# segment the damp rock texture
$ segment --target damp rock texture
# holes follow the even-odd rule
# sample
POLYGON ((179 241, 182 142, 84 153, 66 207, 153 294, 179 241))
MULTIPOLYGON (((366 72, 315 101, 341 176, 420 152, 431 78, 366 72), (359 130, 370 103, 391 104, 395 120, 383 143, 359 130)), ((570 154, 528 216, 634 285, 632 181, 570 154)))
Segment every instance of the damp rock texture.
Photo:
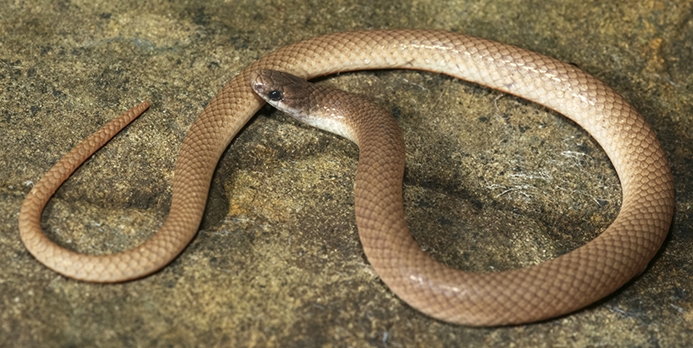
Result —
MULTIPOLYGON (((693 161, 693 8, 689 1, 600 2, 526 1, 222 1, 37 1, 0 1, 0 347, 500 347, 683 347, 693 345, 693 161), (331 32, 379 28, 425 28, 450 30, 519 46, 570 62, 607 83, 635 106, 656 131, 670 160, 676 183, 676 211, 668 240, 646 271, 615 293, 593 305, 566 316, 535 324, 496 328, 472 328, 443 323, 419 313, 393 295, 368 265, 358 239, 353 210, 353 183, 359 149, 346 140, 298 124, 272 109, 263 108, 228 147, 216 169, 203 222, 195 239, 175 261, 154 275, 122 284, 100 285, 65 279, 41 265, 26 251, 19 238, 17 219, 21 203, 33 185, 61 155, 112 118, 142 100, 150 100, 153 107, 81 167, 55 195, 44 212, 43 227, 49 237, 70 249, 92 254, 111 253, 137 246, 158 228, 167 215, 176 155, 188 128, 202 108, 231 77, 264 54, 304 38, 331 32)), ((608 159, 588 134, 561 116, 529 102, 482 87, 435 74, 409 71, 366 71, 323 78, 318 81, 367 96, 393 112, 403 130, 407 148, 407 165, 404 181, 405 212, 414 237, 435 259, 465 271, 490 272, 529 266, 569 252, 597 236, 617 215, 621 200, 619 181, 608 159)))

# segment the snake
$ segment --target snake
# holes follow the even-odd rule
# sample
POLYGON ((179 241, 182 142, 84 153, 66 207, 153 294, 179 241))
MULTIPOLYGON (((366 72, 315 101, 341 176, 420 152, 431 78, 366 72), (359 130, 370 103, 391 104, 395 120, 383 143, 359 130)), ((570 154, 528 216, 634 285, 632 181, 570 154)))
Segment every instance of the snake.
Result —
POLYGON ((281 48, 252 63, 229 81, 210 101, 190 126, 176 158, 169 214, 160 228, 148 239, 134 248, 110 254, 94 255, 78 253, 58 245, 43 233, 41 223, 43 209, 60 185, 89 157, 149 106, 149 102, 143 102, 110 122, 81 142, 54 164, 30 190, 21 207, 19 217, 20 237, 28 251, 41 263, 59 274, 82 281, 107 283, 122 282, 147 276, 161 269, 179 255, 197 233, 204 210, 213 172, 225 148, 265 102, 252 88, 252 78, 265 69, 280 71, 305 79, 356 70, 393 69, 420 70, 444 74, 504 92, 534 102, 565 116, 587 131, 607 154, 619 178, 622 190, 622 203, 617 217, 601 234, 581 247, 552 259, 532 266, 499 272, 474 273, 461 271, 439 263, 424 252, 409 233, 402 207, 403 146, 381 140, 402 135, 393 121, 377 125, 371 122, 351 121, 346 127, 360 128, 345 136, 368 133, 368 139, 356 139, 360 149, 354 195, 358 234, 368 262, 391 291, 410 306, 438 320, 468 326, 497 326, 536 322, 574 312, 610 294, 645 270, 667 236, 674 212, 673 177, 664 151, 654 132, 642 116, 620 94, 574 65, 510 45, 447 31, 406 30, 369 30, 328 34, 307 39, 281 48))

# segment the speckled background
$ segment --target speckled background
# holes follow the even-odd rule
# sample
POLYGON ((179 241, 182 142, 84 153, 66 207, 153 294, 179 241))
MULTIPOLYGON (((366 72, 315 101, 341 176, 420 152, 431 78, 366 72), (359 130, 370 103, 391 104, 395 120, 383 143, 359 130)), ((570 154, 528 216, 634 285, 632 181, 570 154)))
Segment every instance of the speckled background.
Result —
MULTIPOLYGON (((0 0, 0 346, 9 347, 506 347, 683 347, 693 345, 692 256, 693 152, 693 9, 689 1, 403 1, 381 2, 359 0, 311 1, 24 1, 0 0), (218 165, 202 227, 192 243, 170 266, 144 279, 117 285, 86 284, 61 277, 38 263, 22 246, 17 229, 18 208, 33 183, 65 152, 110 119, 144 98, 153 102, 149 111, 90 160, 58 191, 44 213, 44 228, 54 241, 87 254, 111 252, 133 247, 153 233, 167 215, 176 153, 191 122, 222 85, 250 62, 279 47, 320 33, 371 28, 433 28, 451 30, 520 46, 575 64, 606 82, 633 103, 657 132, 670 159, 676 182, 676 211, 670 235, 658 256, 643 274, 606 299, 570 315, 536 324, 496 328, 459 327, 426 317, 394 297, 368 265, 358 240, 353 211, 353 181, 358 152, 354 145, 335 136, 299 125, 271 109, 263 109, 232 143, 218 165)), ((320 81, 368 96, 393 111, 404 131, 408 149, 405 194, 407 218, 416 240, 438 260, 467 271, 492 271, 523 267, 561 255, 589 241, 607 226, 619 211, 620 187, 609 161, 590 136, 567 120, 537 105, 468 83, 429 73, 385 71, 345 74, 320 81)))

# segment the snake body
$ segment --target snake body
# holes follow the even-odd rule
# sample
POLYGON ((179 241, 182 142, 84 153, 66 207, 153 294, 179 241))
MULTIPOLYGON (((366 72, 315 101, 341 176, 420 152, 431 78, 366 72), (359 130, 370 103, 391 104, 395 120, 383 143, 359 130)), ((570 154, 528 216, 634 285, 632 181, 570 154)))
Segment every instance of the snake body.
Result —
MULTIPOLYGON (((184 140, 176 162, 171 208, 165 223, 151 238, 133 249, 109 255, 84 255, 59 247, 42 233, 40 221, 43 208, 57 188, 87 158, 148 106, 143 103, 120 116, 77 146, 54 165, 31 190, 21 208, 19 219, 20 235, 27 248, 38 260, 57 272, 75 279, 97 282, 119 282, 146 276, 163 267, 179 254, 196 234, 202 216, 213 171, 223 151, 238 132, 264 103, 251 89, 251 73, 261 69, 280 70, 306 79, 338 72, 369 69, 416 69, 446 74, 516 95, 555 110, 576 122, 594 137, 612 161, 621 181, 623 196, 621 211, 613 223, 599 236, 587 244, 555 259, 527 268, 495 273, 467 273, 452 269, 436 262, 421 250, 408 232, 401 207, 401 172, 386 174, 375 169, 367 175, 357 174, 356 208, 359 234, 369 261, 389 288, 410 305, 431 316, 445 321, 475 326, 526 323, 553 317, 579 309, 611 293, 644 269, 662 244, 672 219, 674 206, 673 179, 663 150, 651 128, 632 106, 610 88, 576 67, 536 53, 496 42, 443 31, 405 30, 386 30, 339 33, 312 38, 280 49, 255 62, 232 79, 209 103, 193 123, 184 140), (384 192, 361 190, 374 184, 392 186, 384 192)), ((374 154, 360 152, 360 166, 366 156, 378 164, 387 153, 369 145, 374 154)))

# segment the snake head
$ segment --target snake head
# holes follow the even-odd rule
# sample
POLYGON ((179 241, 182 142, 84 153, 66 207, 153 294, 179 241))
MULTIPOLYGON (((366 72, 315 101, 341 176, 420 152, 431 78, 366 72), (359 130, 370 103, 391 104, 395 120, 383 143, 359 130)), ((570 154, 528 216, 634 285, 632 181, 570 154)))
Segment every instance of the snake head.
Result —
POLYGON ((355 142, 355 135, 349 122, 350 106, 358 107, 358 103, 351 104, 343 102, 354 97, 350 94, 328 86, 313 84, 304 79, 285 72, 275 70, 261 69, 252 72, 250 76, 252 90, 269 104, 299 121, 309 125, 347 138, 355 142))
POLYGON ((263 69, 251 72, 251 86, 256 93, 268 103, 278 109, 293 115, 295 110, 297 112, 305 108, 309 100, 313 85, 304 79, 291 74, 275 70, 263 69))

